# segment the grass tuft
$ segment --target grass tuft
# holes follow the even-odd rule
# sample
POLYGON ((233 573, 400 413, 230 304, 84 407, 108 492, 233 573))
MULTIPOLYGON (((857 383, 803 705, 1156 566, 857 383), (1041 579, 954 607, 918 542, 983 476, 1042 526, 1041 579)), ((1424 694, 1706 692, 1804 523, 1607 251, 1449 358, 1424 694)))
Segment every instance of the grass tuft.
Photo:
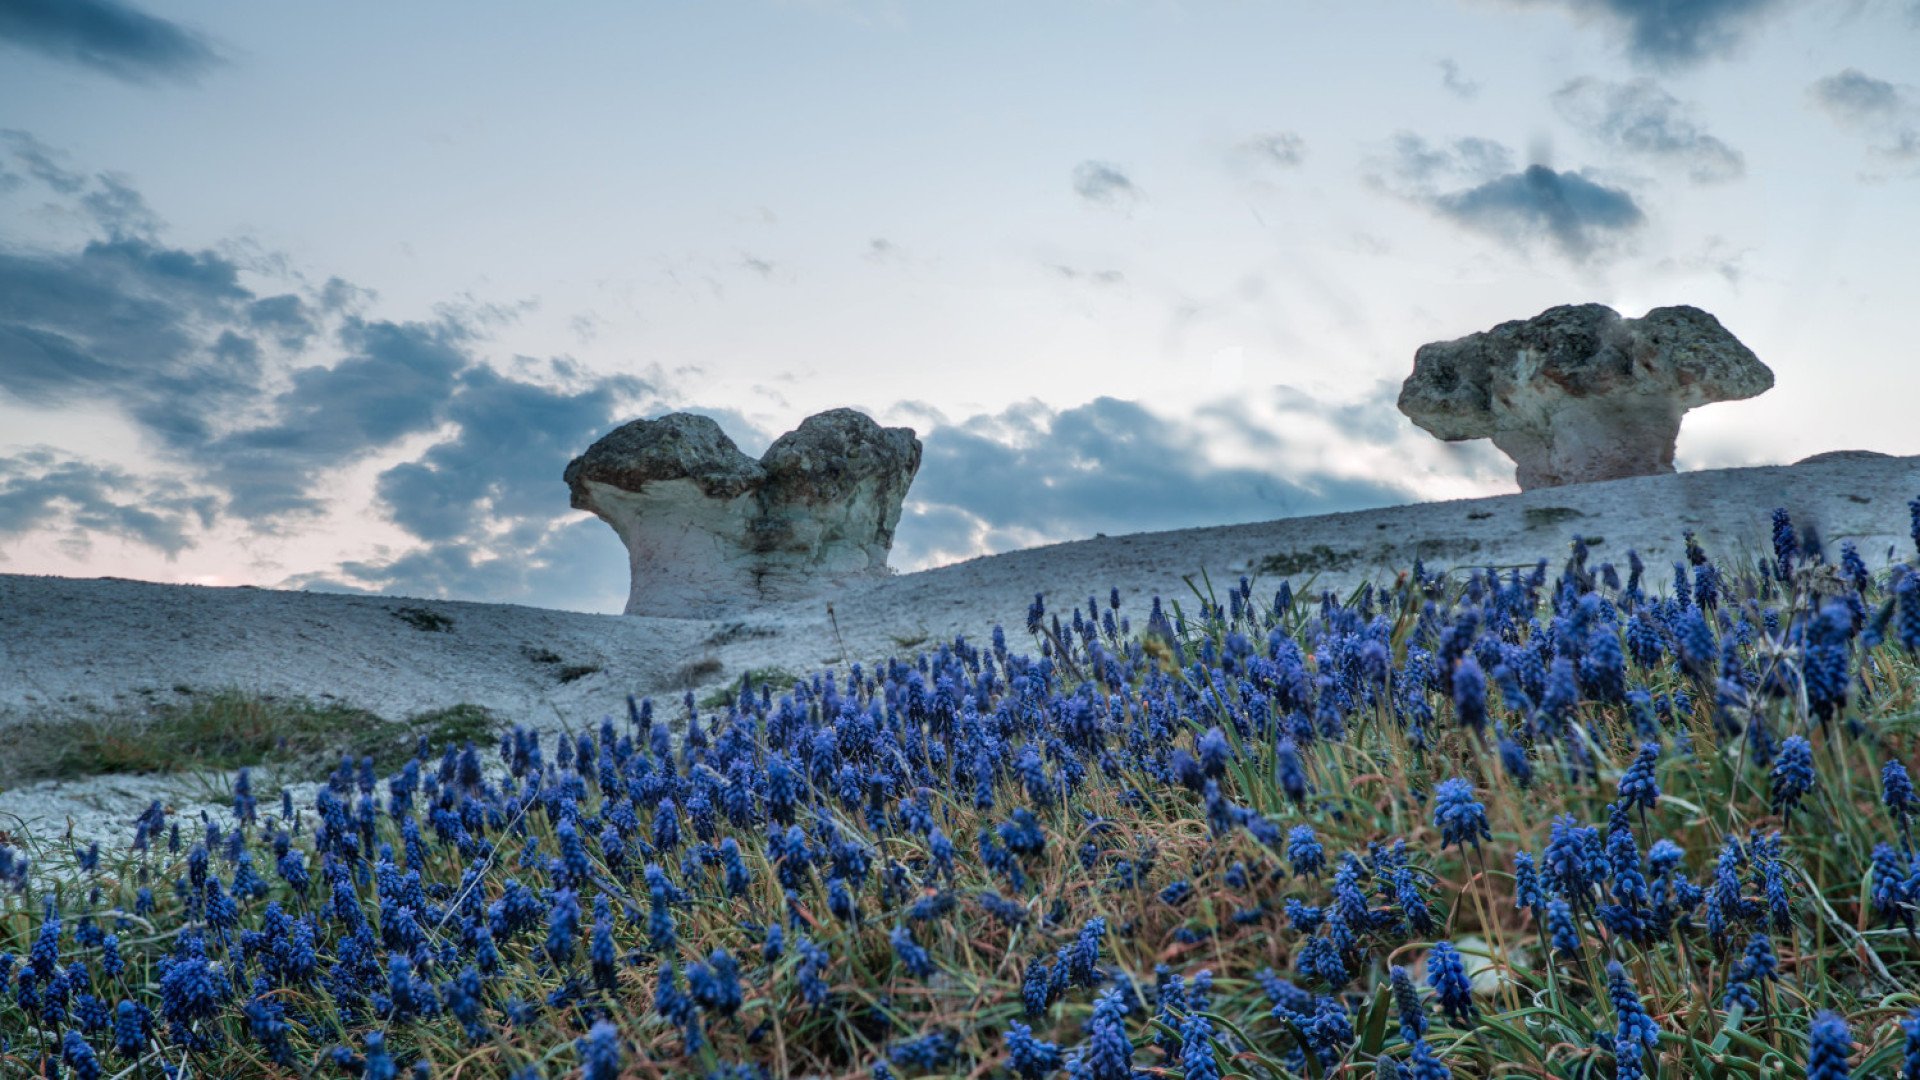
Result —
POLYGON ((151 717, 115 716, 27 724, 8 730, 9 753, 0 757, 0 783, 119 774, 217 772, 268 764, 330 763, 343 754, 374 757, 376 767, 388 768, 406 760, 423 734, 435 745, 488 740, 502 726, 484 707, 463 704, 424 713, 397 724, 366 710, 342 704, 224 689, 158 708, 151 717))

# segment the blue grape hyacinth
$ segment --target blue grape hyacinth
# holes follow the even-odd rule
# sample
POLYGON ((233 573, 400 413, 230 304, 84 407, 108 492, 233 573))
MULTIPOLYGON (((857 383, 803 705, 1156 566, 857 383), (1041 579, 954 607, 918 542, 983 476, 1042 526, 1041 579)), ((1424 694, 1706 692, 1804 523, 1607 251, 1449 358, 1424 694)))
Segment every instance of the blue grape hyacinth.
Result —
POLYGON ((1441 782, 1435 789, 1433 818, 1435 826, 1441 829, 1444 846, 1472 846, 1478 849, 1481 840, 1492 839, 1484 806, 1475 798, 1472 785, 1464 779, 1454 778, 1441 782))

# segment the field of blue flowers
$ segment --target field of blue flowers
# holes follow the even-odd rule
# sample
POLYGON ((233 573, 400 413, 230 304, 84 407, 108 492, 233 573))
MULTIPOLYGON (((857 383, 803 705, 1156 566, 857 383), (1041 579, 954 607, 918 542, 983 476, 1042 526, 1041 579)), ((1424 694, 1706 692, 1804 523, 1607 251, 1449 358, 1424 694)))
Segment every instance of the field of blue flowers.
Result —
POLYGON ((1920 742, 1920 556, 1825 548, 1776 511, 1773 555, 1741 566, 1690 542, 1687 561, 1652 574, 1632 552, 1618 568, 1576 537, 1562 566, 1411 573, 1345 597, 1234 587, 1128 612, 1117 594, 1069 607, 1036 596, 1024 628, 782 688, 745 688, 725 714, 634 701, 595 731, 551 740, 517 729, 492 746, 426 746, 392 777, 345 761, 306 807, 234 784, 231 814, 181 822, 156 803, 124 853, 44 837, 0 843, 0 1076, 709 1077, 1461 1077, 1920 1077, 1920 875, 1910 766, 1920 742))

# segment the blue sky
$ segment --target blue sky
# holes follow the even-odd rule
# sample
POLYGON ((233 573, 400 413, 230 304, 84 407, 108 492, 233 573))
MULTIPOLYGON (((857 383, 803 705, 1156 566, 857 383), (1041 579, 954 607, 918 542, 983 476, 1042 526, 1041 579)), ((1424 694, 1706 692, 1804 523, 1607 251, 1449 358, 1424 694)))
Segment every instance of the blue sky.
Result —
POLYGON ((568 509, 560 466, 612 425, 680 407, 712 413, 751 452, 813 411, 847 404, 919 430, 928 450, 894 554, 905 568, 1054 540, 1513 490, 1509 464, 1483 444, 1440 445, 1392 410, 1415 348, 1562 303, 1695 304, 1713 312, 1777 371, 1770 394, 1691 413, 1680 442, 1682 468, 1782 461, 1841 446, 1920 454, 1909 310, 1920 276, 1920 5, 1907 0, 1438 0, 1342 3, 330 4, 0 0, 0 571, 365 589, 617 611, 625 559, 610 529, 568 509))

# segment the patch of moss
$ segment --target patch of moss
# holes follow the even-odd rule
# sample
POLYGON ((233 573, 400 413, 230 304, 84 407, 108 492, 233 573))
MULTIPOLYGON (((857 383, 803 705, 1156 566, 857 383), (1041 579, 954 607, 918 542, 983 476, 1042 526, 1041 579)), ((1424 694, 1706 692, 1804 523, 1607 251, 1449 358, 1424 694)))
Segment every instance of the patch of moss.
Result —
POLYGON ((777 635, 777 631, 771 627, 759 625, 753 625, 738 621, 733 621, 725 624, 714 631, 706 640, 707 645, 717 647, 744 640, 761 639, 777 635))
POLYGON ((685 664, 669 676, 669 684, 676 689, 690 690, 709 682, 724 670, 724 664, 715 656, 706 656, 685 664))
POLYGON ((491 744, 505 725, 489 710, 475 704, 464 703, 418 714, 403 723, 383 723, 381 728, 368 733, 369 737, 351 746, 330 750, 328 764, 342 752, 372 757, 377 772, 383 775, 398 770, 415 752, 422 737, 438 751, 450 746, 459 747, 471 742, 481 747, 491 744))
POLYGON ((454 624, 452 618, 444 614, 419 607, 409 606, 394 609, 389 613, 417 629, 426 632, 451 632, 454 624))
POLYGON ((699 705, 704 708, 724 708, 736 701, 743 688, 750 687, 757 692, 762 686, 770 686, 776 694, 789 689, 799 680, 796 675, 782 668, 770 666, 748 670, 732 682, 728 688, 712 691, 699 700, 699 705))
POLYGON ((419 714, 407 722, 416 734, 426 735, 431 743, 438 746, 448 744, 462 745, 469 740, 478 743, 490 740, 501 728, 501 723, 489 710, 477 705, 465 703, 419 714))
POLYGON ((330 764, 342 755, 373 756, 377 768, 388 772, 409 757, 422 734, 434 745, 488 740, 501 724, 485 709, 468 703, 428 712, 396 724, 357 707, 227 689, 197 694, 186 702, 162 706, 148 717, 112 716, 24 725, 8 730, 9 752, 0 763, 0 782, 116 774, 215 772, 271 764, 330 764))
POLYGON ((1290 577, 1344 569, 1362 554, 1354 550, 1336 550, 1325 544, 1316 544, 1303 552, 1282 552, 1267 556, 1257 566, 1258 573, 1263 576, 1290 577))
MULTIPOLYGON (((1484 546, 1481 540, 1457 537, 1449 538, 1436 538, 1430 537, 1416 541, 1413 545, 1412 555, 1424 561, 1443 559, 1458 559, 1477 554, 1484 546)), ((1391 561, 1384 550, 1380 553, 1382 561, 1391 561)))

